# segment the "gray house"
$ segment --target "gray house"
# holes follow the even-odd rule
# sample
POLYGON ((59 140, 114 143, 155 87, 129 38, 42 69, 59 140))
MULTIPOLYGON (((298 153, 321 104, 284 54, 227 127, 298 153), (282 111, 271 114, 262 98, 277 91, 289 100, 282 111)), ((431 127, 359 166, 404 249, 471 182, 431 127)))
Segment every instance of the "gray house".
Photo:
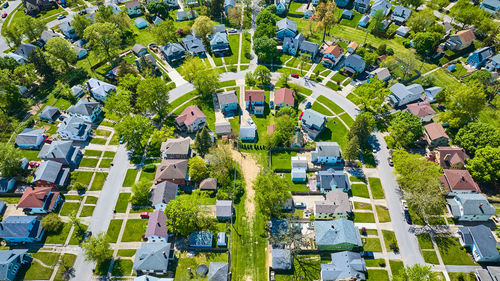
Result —
POLYGON ((210 262, 209 266, 208 279, 210 281, 227 281, 228 279, 229 268, 229 264, 225 262, 210 262))
POLYGON ((322 171, 316 172, 316 180, 318 189, 325 194, 328 191, 338 189, 342 190, 344 192, 349 192, 350 188, 350 183, 347 175, 341 170, 335 170, 330 168, 330 169, 322 171))
POLYGON ((180 138, 178 139, 167 139, 167 141, 163 142, 161 146, 161 153, 163 158, 168 159, 187 159, 191 157, 190 138, 180 138))
POLYGON ((464 194, 458 194, 452 198, 447 200, 448 205, 451 213, 454 218, 460 221, 488 221, 491 217, 496 215, 496 211, 494 207, 490 204, 485 196, 481 194, 475 193, 466 193, 464 194))
POLYGON ((300 53, 303 54, 307 54, 309 55, 311 60, 315 60, 314 59, 318 53, 319 49, 319 44, 305 40, 301 43, 300 48, 300 53))
POLYGON ((314 139, 321 133, 325 126, 327 120, 326 116, 314 110, 310 109, 306 109, 303 114, 301 122, 302 122, 302 126, 303 130, 307 133, 310 138, 314 139))
POLYGON ((472 252, 473 257, 476 262, 496 262, 500 261, 500 254, 497 248, 497 243, 490 229, 483 225, 477 225, 475 226, 471 226, 459 227, 458 230, 459 240, 462 246, 463 246, 472 252))
POLYGON ((222 56, 229 52, 230 51, 230 47, 228 38, 226 32, 217 32, 213 34, 212 34, 210 38, 210 46, 215 56, 222 56))
POLYGON ((59 117, 60 113, 59 108, 51 106, 45 106, 41 112, 39 114, 40 119, 43 119, 49 121, 53 121, 57 119, 59 117))
POLYGON ((347 280, 366 280, 366 273, 367 271, 366 264, 360 253, 348 251, 341 251, 343 252, 332 253, 331 258, 332 262, 325 264, 321 264, 321 280, 324 281, 347 280))
POLYGON ((76 168, 83 156, 79 148, 73 146, 73 141, 67 141, 57 140, 59 141, 54 141, 50 144, 45 144, 38 155, 38 159, 39 158, 45 161, 52 160, 60 163, 71 168, 76 168))
POLYGON ((106 96, 110 93, 116 91, 116 86, 113 85, 108 83, 94 78, 90 78, 86 83, 88 89, 95 99, 101 102, 105 102, 106 96))
POLYGON ((28 250, 24 249, 15 249, 13 250, 4 250, 0 251, 0 280, 4 280, 13 281, 16 277, 19 271, 23 266, 31 263, 32 259, 30 255, 28 254, 28 250))
POLYGON ((177 194, 178 189, 178 185, 174 183, 168 181, 164 181, 155 185, 151 191, 150 198, 151 203, 152 201, 152 206, 157 210, 164 210, 167 205, 170 201, 175 199, 177 194))
POLYGON ((37 46, 34 45, 29 43, 21 43, 18 48, 13 53, 22 57, 26 60, 29 60, 31 53, 36 50, 37 46))
POLYGON ((390 102, 395 106, 401 106, 419 100, 424 92, 423 87, 419 84, 414 84, 407 86, 400 83, 397 83, 390 87, 391 93, 389 97, 390 102))
POLYGON ((181 60, 185 58, 185 51, 184 47, 180 44, 175 42, 174 43, 168 42, 165 46, 161 47, 161 51, 164 57, 167 61, 168 63, 172 63, 181 60))
POLYGON ((223 220, 225 219, 230 220, 233 216, 233 207, 232 200, 217 200, 216 203, 216 218, 219 219, 223 220))
POLYGON ((42 144, 44 140, 45 134, 44 136, 45 130, 45 129, 26 128, 20 133, 16 136, 15 142, 16 146, 17 146, 22 149, 39 149, 42 144))
POLYGON ((67 21, 59 25, 59 28, 65 37, 71 40, 75 39, 78 37, 75 32, 69 21, 67 21))
POLYGON ((206 52, 205 47, 202 40, 198 37, 194 35, 190 34, 186 36, 186 37, 181 39, 182 42, 188 53, 189 52, 192 56, 205 57, 206 52))
POLYGON ((50 160, 43 162, 37 169, 34 177, 32 181, 36 186, 41 186, 48 187, 46 186, 55 187, 62 187, 66 185, 69 179, 70 173, 70 168, 63 168, 63 165, 61 163, 50 160))
POLYGON ((166 274, 168 270, 169 263, 175 259, 173 248, 170 243, 160 242, 149 242, 147 243, 142 243, 140 248, 136 251, 135 258, 133 266, 133 270, 139 274, 166 274))
POLYGON ((67 111, 71 116, 75 116, 81 118, 86 122, 90 123, 94 123, 99 117, 102 111, 101 106, 99 102, 91 101, 87 99, 80 99, 75 105, 71 105, 68 109, 67 111))
POLYGON ((398 5, 397 5, 392 12, 391 18, 393 22, 394 22, 398 25, 402 25, 410 18, 411 14, 411 9, 398 5))
POLYGON ((274 271, 287 271, 292 269, 292 259, 290 250, 277 248, 272 250, 272 267, 274 271))
POLYGON ((352 206, 348 198, 348 194, 339 189, 334 190, 330 191, 326 194, 326 200, 320 201, 316 201, 314 204, 314 211, 315 219, 336 219, 341 218, 348 219, 352 217, 352 206))
POLYGON ((67 118, 62 122, 57 130, 57 134, 58 133, 62 139, 67 140, 79 141, 83 142, 87 140, 93 128, 81 118, 72 116, 72 117, 67 118))

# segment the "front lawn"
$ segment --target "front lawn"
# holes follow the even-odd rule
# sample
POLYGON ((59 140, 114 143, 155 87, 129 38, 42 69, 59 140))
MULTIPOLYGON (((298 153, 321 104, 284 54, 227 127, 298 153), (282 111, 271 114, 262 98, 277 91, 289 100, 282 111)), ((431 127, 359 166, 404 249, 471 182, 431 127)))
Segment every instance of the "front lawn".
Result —
POLYGON ((393 251, 390 246, 392 244, 394 244, 396 246, 398 246, 397 240, 394 232, 389 230, 382 230, 383 238, 385 243, 386 249, 389 252, 393 251))
POLYGON ((367 274, 367 281, 383 281, 387 280, 388 281, 390 280, 388 274, 389 273, 385 270, 379 269, 368 269, 367 274))
POLYGON ((85 150, 84 155, 85 156, 93 156, 100 157, 102 153, 102 151, 98 150, 85 150))
POLYGON ((337 118, 329 118, 326 124, 326 128, 320 133, 316 139, 316 141, 324 141, 337 142, 342 149, 345 149, 347 142, 348 128, 346 128, 344 124, 337 118))
POLYGON ((436 253, 433 249, 432 251, 422 251, 422 254, 425 262, 428 263, 435 264, 439 264, 439 261, 436 253))
POLYGON ((111 162, 112 164, 113 160, 112 158, 107 158, 109 159, 101 159, 101 162, 99 164, 99 168, 110 168, 111 166, 111 162))
POLYGON ((130 193, 120 193, 116 204, 115 207, 115 211, 118 213, 125 213, 128 205, 129 199, 131 195, 130 193))
POLYGON ((404 265, 403 261, 395 260, 391 260, 389 261, 391 269, 393 276, 397 275, 401 270, 404 270, 404 265))
POLYGON ((380 223, 390 222, 391 220, 390 215, 388 209, 384 206, 376 205, 376 209, 378 217, 380 223))
POLYGON ((369 177, 368 180, 372 194, 372 197, 375 199, 384 199, 385 197, 384 192, 382 187, 381 182, 379 178, 375 178, 369 177))
POLYGON ((121 242, 141 241, 142 236, 145 232, 147 226, 148 220, 144 219, 128 219, 124 231, 121 242))
POLYGON ((105 151, 103 157, 107 157, 114 158, 114 157, 116 153, 112 151, 105 151))
POLYGON ((108 173, 104 172, 96 172, 92 185, 90 190, 101 190, 108 175, 108 173))
POLYGON ((302 276, 307 276, 307 280, 321 280, 321 263, 330 261, 322 260, 319 255, 301 255, 294 259, 294 267, 293 265, 294 271, 290 274, 276 274, 276 281, 301 280, 303 279, 302 276))
POLYGON ((324 96, 320 96, 316 99, 320 102, 326 106, 332 111, 338 115, 339 114, 345 111, 339 106, 335 103, 326 97, 324 96))
POLYGON ((118 250, 118 251, 117 255, 121 257, 133 257, 135 255, 136 251, 135 249, 122 249, 118 250))
POLYGON ((418 234, 417 237, 421 249, 434 249, 434 248, 430 235, 431 234, 425 233, 421 234, 418 234))
POLYGON ((349 114, 345 113, 338 116, 345 122, 347 126, 351 127, 353 125, 354 121, 350 116, 349 114))
POLYGON ((321 104, 317 102, 314 102, 312 105, 311 109, 320 113, 326 116, 333 116, 332 112, 324 106, 321 104))
POLYGON ((98 200, 98 198, 93 196, 87 196, 85 203, 86 204, 96 204, 98 200))
POLYGON ((363 184, 351 184, 351 188, 352 196, 362 197, 365 198, 369 198, 369 194, 368 190, 367 185, 363 184))
POLYGON ((363 247, 364 251, 382 252, 382 249, 380 241, 378 238, 362 238, 363 243, 363 247))
POLYGON ((354 222, 365 223, 375 223, 375 221, 374 214, 370 212, 371 213, 365 212, 354 212, 354 222))
POLYGON ((175 280, 189 280, 187 279, 196 280, 205 280, 200 278, 193 278, 189 277, 188 268, 195 270, 198 266, 203 264, 208 266, 212 262, 228 262, 228 258, 227 253, 198 253, 194 256, 188 257, 186 252, 182 252, 179 256, 177 266, 175 272, 175 280))
POLYGON ((121 219, 114 219, 112 220, 111 220, 106 234, 108 238, 110 243, 116 243, 122 226, 123 220, 121 219))
POLYGON ((88 217, 92 216, 93 212, 95 208, 95 206, 83 206, 83 208, 80 214, 80 217, 88 217))
POLYGON ((127 187, 131 187, 135 182, 136 177, 138 172, 138 169, 128 169, 124 180, 122 186, 127 187))
POLYGON ((142 170, 140 176, 139 181, 143 181, 152 182, 154 180, 156 171, 156 167, 155 165, 155 170, 151 172, 148 172, 144 170, 142 170))
POLYGON ((38 155, 40 151, 36 150, 30 150, 20 149, 18 150, 23 158, 27 158, 28 161, 40 161, 40 158, 38 158, 38 155))
POLYGON ((107 138, 99 138, 95 137, 97 138, 93 138, 90 143, 93 144, 101 145, 105 145, 107 140, 107 138))
POLYGON ((112 276, 128 276, 132 274, 133 261, 128 259, 117 259, 119 260, 115 260, 111 273, 112 276))
POLYGON ((435 237, 436 242, 438 246, 441 256, 445 265, 475 265, 469 254, 462 248, 458 240, 458 238, 454 237, 435 237))
POLYGON ((65 271, 65 267, 72 269, 77 257, 77 256, 73 254, 65 253, 62 258, 62 263, 59 267, 55 277, 54 280, 57 281, 64 281, 63 275, 65 271))
POLYGON ((82 167, 97 167, 97 166, 99 159, 93 158, 85 158, 85 157, 81 160, 80 165, 82 167))
POLYGON ((60 232, 48 234, 45 240, 45 243, 48 244, 64 244, 68 236, 69 232, 71 228, 71 224, 69 223, 64 223, 64 225, 60 232))
POLYGON ((354 202, 354 206, 355 210, 372 210, 372 205, 368 203, 358 202, 354 202))
POLYGON ((71 214, 73 212, 77 212, 80 206, 80 203, 69 202, 65 202, 62 207, 60 213, 61 216, 67 216, 71 214))

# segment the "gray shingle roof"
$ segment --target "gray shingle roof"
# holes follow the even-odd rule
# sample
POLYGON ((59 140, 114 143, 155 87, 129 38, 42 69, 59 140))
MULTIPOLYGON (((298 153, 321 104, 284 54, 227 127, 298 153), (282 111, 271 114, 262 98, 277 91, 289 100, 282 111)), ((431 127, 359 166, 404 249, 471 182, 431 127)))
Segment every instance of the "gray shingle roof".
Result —
POLYGON ((132 47, 132 51, 133 51, 135 55, 138 55, 145 50, 147 51, 147 49, 144 45, 140 44, 136 44, 132 47))
POLYGON ((33 51, 37 48, 35 45, 28 43, 21 43, 18 48, 14 51, 14 53, 27 59, 28 59, 33 51))
POLYGON ((217 200, 216 203, 216 217, 231 217, 233 213, 233 205, 231 200, 217 200))
POLYGON ((240 138, 255 138, 256 136, 256 127, 254 126, 245 126, 241 125, 240 128, 240 138))
POLYGON ((201 53, 206 51, 203 42, 199 37, 190 34, 183 38, 181 39, 183 44, 187 51, 194 54, 201 53))
POLYGON ((350 184, 347 175, 343 173, 344 172, 340 170, 336 170, 329 168, 331 169, 329 169, 325 171, 321 171, 317 172, 317 177, 318 183, 320 183, 321 188, 326 189, 331 189, 333 185, 337 187, 335 188, 344 189, 350 189, 350 184))
POLYGON ((0 238, 23 238, 27 237, 34 238, 39 238, 43 230, 39 220, 38 221, 36 216, 9 216, 0 223, 0 238), (30 227, 34 220, 35 221, 33 226, 30 230, 30 227))
POLYGON ((114 91, 116 90, 116 86, 113 85, 108 83, 94 78, 90 78, 86 83, 92 93, 94 93, 100 96, 106 97, 109 92, 114 91))
POLYGON ((133 269, 139 271, 167 271, 169 262, 169 254, 171 250, 171 244, 163 242, 150 242, 146 243, 142 243, 140 248, 136 251, 133 269))
POLYGON ((272 250, 272 268, 275 270, 290 270, 292 267, 292 261, 291 254, 290 250, 284 249, 278 249, 278 248, 272 250))
POLYGON ((150 196, 150 202, 151 200, 153 205, 162 204, 162 203, 167 204, 172 200, 176 198, 178 187, 178 185, 174 183, 166 181, 154 185, 156 186, 152 189, 150 196))
POLYGON ((45 129, 26 128, 19 134, 16 137, 15 143, 19 145, 19 144, 30 145, 36 145, 36 142, 38 137, 43 135, 45 131, 45 129))
POLYGON ((66 141, 57 140, 59 141, 54 141, 50 144, 45 144, 40 151, 39 155, 38 153, 38 158, 45 160, 57 158, 65 158, 69 155, 67 154, 73 153, 74 150, 72 144, 74 143, 70 140, 66 141))
POLYGON ((27 249, 14 249, 12 250, 4 250, 0 251, 0 280, 10 280, 10 275, 13 271, 11 265, 19 265, 25 261, 25 255, 27 255, 27 249))
POLYGON ((311 53, 316 53, 319 49, 319 44, 312 42, 304 40, 301 44, 300 47, 301 50, 304 51, 311 53))
POLYGON ((289 29, 295 32, 297 31, 297 26, 296 22, 287 18, 284 18, 276 23, 278 30, 289 29))
POLYGON ((44 41, 46 43, 51 39, 55 37, 59 37, 60 36, 56 33, 50 30, 45 30, 41 33, 40 38, 40 39, 44 41))
POLYGON ((411 14, 411 9, 398 5, 396 5, 392 13, 392 18, 393 20, 396 19, 400 21, 404 21, 408 20, 411 14))
POLYGON ((313 126, 311 125, 316 125, 317 127, 321 127, 325 121, 326 117, 326 116, 316 111, 311 109, 307 109, 306 111, 305 109, 302 119, 302 121, 307 123, 308 125, 313 126))
POLYGON ((315 221, 314 224, 315 234, 315 238, 316 244, 321 245, 336 245, 345 243, 360 246, 361 248, 362 244, 359 229, 355 227, 353 222, 349 220, 343 219, 336 219, 338 220, 324 221, 315 221))
POLYGON ((229 266, 228 263, 222 262, 210 262, 209 266, 208 279, 210 281, 227 281, 228 279, 229 266))
POLYGON ((344 251, 342 252, 332 253, 331 258, 332 262, 325 264, 321 264, 321 274, 322 280, 328 281, 333 280, 342 280, 346 279, 357 278, 357 280, 366 280, 366 270, 367 272, 366 264, 360 253, 348 251, 344 251))
POLYGON ((184 155, 188 156, 190 149, 190 139, 188 138, 180 138, 178 139, 167 139, 167 141, 163 142, 161 146, 162 155, 163 154, 167 156, 170 155, 184 155))
POLYGON ((221 121, 223 122, 219 122, 215 123, 215 128, 216 134, 220 135, 229 134, 231 131, 231 124, 227 121, 221 121))
POLYGON ((477 249, 483 257, 496 257, 500 256, 500 254, 496 247, 497 243, 490 229, 483 225, 476 225, 478 226, 464 227, 459 227, 459 229, 462 233, 466 233, 470 234, 471 241, 465 241, 466 243, 469 242, 476 244, 477 249))
POLYGON ((348 56, 347 56, 345 60, 345 64, 351 66, 355 67, 357 69, 362 69, 365 63, 363 59, 358 55, 357 54, 353 54, 348 56))
POLYGON ((57 129, 58 133, 61 132, 69 132, 74 135, 81 137, 88 136, 90 131, 92 129, 90 125, 85 123, 83 119, 82 119, 78 117, 71 116, 73 117, 66 118, 61 124, 58 130, 57 129))
POLYGON ((199 188, 203 190, 216 190, 217 188, 217 178, 206 178, 200 182, 199 188))
POLYGON ((315 151, 319 157, 341 157, 341 149, 337 142, 317 142, 316 145, 316 149, 315 151))
POLYGON ((35 173, 35 177, 34 177, 32 182, 35 182, 39 180, 45 181, 56 184, 56 185, 61 186, 66 182, 70 170, 67 168, 62 168, 62 164, 54 161, 49 160, 43 162, 37 169, 35 173))
POLYGON ((163 159, 161 163, 157 169, 155 177, 155 180, 159 181, 166 180, 185 179, 187 175, 188 167, 188 160, 182 159, 183 160, 177 159, 170 159, 172 160, 163 159))
POLYGON ((181 44, 174 42, 175 43, 168 42, 167 43, 163 48, 163 51, 166 56, 172 56, 180 54, 178 53, 182 53, 186 50, 184 48, 181 44))
POLYGON ((233 103, 238 103, 237 97, 235 91, 231 91, 227 92, 223 92, 217 93, 217 97, 220 105, 232 104, 233 103))
POLYGON ((490 216, 496 215, 495 208, 490 204, 485 196, 481 194, 473 193, 468 193, 464 194, 459 194, 455 196, 455 200, 459 202, 463 209, 463 215, 492 215, 490 216))
POLYGON ((322 201, 316 201, 315 204, 316 209, 316 213, 327 213, 331 214, 340 213, 352 213, 352 206, 350 202, 347 194, 340 189, 334 189, 336 190, 329 191, 326 195, 326 200, 322 201))
POLYGON ((84 116, 91 116, 94 111, 98 108, 100 108, 100 102, 90 101, 86 99, 80 99, 75 105, 71 105, 68 109, 67 111, 70 113, 79 115, 84 116))
POLYGON ((56 118, 54 118, 59 112, 59 108, 51 106, 45 106, 43 110, 39 113, 39 117, 42 118, 53 120, 56 118))

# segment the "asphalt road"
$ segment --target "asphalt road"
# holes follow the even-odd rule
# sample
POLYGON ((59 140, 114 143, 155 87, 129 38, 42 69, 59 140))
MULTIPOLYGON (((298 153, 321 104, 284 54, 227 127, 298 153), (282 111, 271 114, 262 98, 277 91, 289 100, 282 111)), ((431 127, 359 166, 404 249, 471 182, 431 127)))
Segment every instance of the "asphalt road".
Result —
MULTIPOLYGON (((8 1, 9 5, 10 6, 6 8, 2 8, 2 11, 1 9, 0 14, 4 13, 5 11, 9 16, 17 7, 17 6, 21 5, 22 1, 20 0, 16 0, 14 1, 8 1)), ((0 52, 3 52, 9 48, 5 39, 3 36, 0 36, 0 52)), ((2 19, 2 24, 1 22, 0 31, 3 26, 4 22, 6 25, 9 23, 5 22, 5 19, 2 19)), ((1 2, 3 6, 3 2, 1 2)))

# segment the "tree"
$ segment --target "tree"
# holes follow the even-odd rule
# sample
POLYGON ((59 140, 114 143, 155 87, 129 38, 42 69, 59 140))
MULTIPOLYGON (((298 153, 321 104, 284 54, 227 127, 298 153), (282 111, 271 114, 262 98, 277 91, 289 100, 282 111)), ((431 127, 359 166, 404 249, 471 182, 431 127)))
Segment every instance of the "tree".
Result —
POLYGON ((246 84, 251 86, 254 85, 255 85, 255 79, 254 75, 250 72, 247 72, 245 75, 245 80, 246 84))
POLYGON ((351 163, 359 158, 360 147, 359 140, 359 139, 355 136, 351 138, 347 144, 346 148, 343 151, 342 157, 350 164, 351 163))
POLYGON ((241 26, 242 15, 242 11, 240 7, 234 7, 229 9, 228 19, 231 25, 234 27, 240 28, 241 26))
POLYGON ((380 10, 376 10, 372 17, 374 22, 373 29, 377 30, 378 31, 382 30, 383 26, 383 22, 385 18, 385 17, 384 13, 382 9, 378 9, 380 10))
POLYGON ((192 181, 198 183, 209 176, 209 170, 204 160, 201 158, 197 156, 189 159, 189 175, 192 181))
POLYGON ((23 16, 22 18, 18 19, 16 23, 20 28, 22 30, 22 34, 30 41, 33 41, 39 38, 42 32, 47 29, 44 23, 40 20, 30 16, 23 16))
POLYGON ((442 36, 440 33, 434 32, 420 32, 415 34, 412 41, 417 52, 419 54, 423 56, 427 55, 432 52, 434 52, 435 49, 439 43, 439 41, 442 36))
POLYGON ((124 90, 117 92, 114 91, 106 96, 106 101, 104 106, 104 110, 109 113, 117 114, 120 118, 130 114, 132 112, 131 101, 131 92, 124 90))
POLYGON ((424 9, 423 11, 419 11, 413 16, 408 20, 407 24, 411 29, 413 31, 416 33, 430 31, 430 28, 435 25, 436 21, 436 17, 434 15, 432 10, 430 9, 424 9))
POLYGON ((263 23, 259 25, 258 25, 256 30, 254 34, 254 38, 275 38, 276 36, 276 26, 270 23, 263 23))
POLYGON ((167 2, 161 1, 152 1, 147 3, 147 9, 151 14, 159 16, 164 19, 170 18, 169 11, 169 5, 167 2))
POLYGON ((2 26, 2 29, 4 33, 5 38, 10 47, 13 43, 13 45, 16 46, 20 45, 22 41, 23 33, 19 25, 13 24, 6 26, 2 26))
POLYGON ((72 226, 76 228, 77 234, 79 236, 83 236, 85 233, 85 231, 82 226, 81 220, 76 215, 76 211, 73 211, 68 217, 70 222, 72 226))
POLYGON ((402 57, 397 57, 396 59, 399 63, 400 67, 403 72, 403 75, 402 80, 403 80, 415 70, 415 67, 417 63, 417 61, 414 56, 410 55, 402 57))
POLYGON ((136 115, 132 116, 126 116, 115 128, 118 134, 122 137, 124 142, 127 142, 127 148, 134 151, 134 153, 142 153, 143 150, 149 139, 149 138, 153 131, 153 126, 148 118, 141 115, 136 115))
POLYGON ((266 66, 262 65, 258 65, 253 74, 254 77, 261 82, 262 85, 267 85, 270 83, 271 77, 271 73, 269 69, 266 66))
POLYGON ((231 186, 235 165, 233 160, 231 151, 227 145, 222 145, 224 146, 212 147, 209 152, 205 157, 205 159, 209 165, 211 173, 211 177, 217 178, 217 182, 223 187, 231 186))
POLYGON ((84 39, 88 41, 89 46, 99 55, 105 55, 108 61, 111 61, 111 57, 115 55, 119 48, 121 40, 120 35, 120 31, 115 25, 111 23, 106 22, 104 23, 95 23, 86 28, 84 32, 84 39))
POLYGON ((327 30, 331 29, 335 24, 337 20, 335 16, 335 12, 337 7, 333 1, 329 2, 323 2, 318 5, 316 9, 316 12, 313 17, 318 23, 317 28, 319 29, 323 29, 323 38, 322 40, 324 43, 325 39, 327 30))
POLYGON ((218 87, 219 83, 219 73, 215 68, 206 66, 204 69, 197 71, 197 76, 194 78, 193 83, 194 88, 201 94, 206 95, 210 95, 216 91, 218 87))
POLYGON ((60 217, 55 213, 50 213, 42 218, 41 223, 42 226, 44 230, 50 233, 58 233, 62 228, 64 224, 60 217))
MULTIPOLYGON (((161 22, 161 23, 154 25, 151 29, 151 31, 156 40, 158 44, 163 45, 164 45, 169 42, 174 42, 177 40, 176 29, 172 20, 167 19, 167 20, 161 22)), ((160 2, 163 3, 165 2, 160 2)))
POLYGON ((7 143, 0 143, 0 172, 3 177, 13 177, 19 175, 22 169, 21 166, 21 161, 22 157, 21 152, 12 145, 7 143))
POLYGON ((419 117, 407 111, 397 113, 391 121, 391 126, 389 127, 389 131, 394 140, 398 147, 402 147, 406 148, 412 144, 417 140, 423 136, 423 127, 420 121, 419 117))
POLYGON ((260 13, 259 12, 256 18, 256 25, 259 26, 260 26, 264 24, 269 24, 275 26, 276 22, 276 17, 272 12, 267 9, 263 9, 260 13))
POLYGON ((413 265, 405 267, 404 270, 400 270, 398 274, 394 278, 395 281, 436 281, 441 280, 437 276, 436 272, 432 270, 431 266, 426 266, 418 264, 413 265))
POLYGON ((84 36, 84 32, 86 28, 90 26, 92 24, 89 18, 85 16, 79 14, 75 14, 71 23, 71 26, 74 30, 77 36, 81 38, 84 36))
POLYGON ((161 144, 169 139, 175 138, 174 130, 175 130, 173 126, 171 126, 163 125, 160 130, 156 129, 155 129, 153 133, 151 138, 151 142, 149 147, 148 150, 157 151, 159 155, 160 154, 161 144))
POLYGON ((358 138, 361 148, 365 148, 369 147, 368 139, 375 126, 374 115, 369 112, 364 112, 357 115, 352 126, 351 127, 349 133, 349 139, 356 137, 358 138))
POLYGON ((123 90, 127 91, 132 94, 134 94, 137 92, 137 88, 139 84, 142 80, 140 76, 129 74, 127 74, 119 78, 119 82, 118 84, 117 91, 119 92, 123 90))
POLYGON ((101 263, 112 258, 113 256, 111 248, 107 238, 102 232, 97 235, 91 236, 84 242, 81 245, 84 251, 85 260, 94 262, 101 263))
POLYGON ((500 147, 494 147, 487 146, 476 150, 475 157, 467 161, 467 168, 475 180, 482 183, 492 183, 497 186, 500 181, 500 147))
POLYGON ((36 50, 31 53, 30 60, 33 64, 34 65, 38 75, 42 76, 47 80, 51 80, 55 77, 54 71, 50 65, 48 63, 42 50, 40 49, 35 49, 36 50))
POLYGON ((274 61, 274 59, 278 57, 277 44, 277 43, 274 39, 265 37, 259 37, 255 38, 254 36, 254 42, 253 47, 254 51, 258 57, 261 62, 269 63, 274 61))
POLYGON ((295 118, 296 114, 296 110, 292 107, 286 106, 279 108, 278 112, 276 114, 277 117, 284 116, 282 115, 287 115, 291 117, 291 118, 295 118))
POLYGON ((34 82, 38 80, 38 76, 35 70, 35 65, 33 64, 25 64, 14 69, 13 74, 15 81, 19 86, 32 87, 34 82))
POLYGON ((51 63, 54 68, 60 63, 55 61, 62 61, 65 65, 67 72, 70 68, 70 64, 76 62, 77 57, 76 53, 68 41, 60 37, 55 37, 48 40, 45 46, 45 49, 52 58, 56 60, 51 63))
POLYGON ((279 78, 278 83, 284 87, 288 87, 289 86, 288 83, 290 79, 290 77, 288 73, 283 73, 285 72, 281 73, 279 78))
POLYGON ((271 145, 274 147, 289 147, 291 144, 295 127, 297 123, 296 124, 296 119, 292 119, 290 115, 283 114, 275 119, 275 129, 273 134, 271 137, 271 145))
POLYGON ((202 130, 197 132, 195 137, 195 141, 194 148, 201 156, 203 156, 208 152, 210 148, 213 144, 211 136, 209 134, 207 127, 204 127, 202 130))
POLYGON ((0 69, 6 69, 12 72, 18 67, 22 65, 21 64, 17 62, 14 58, 10 57, 0 57, 0 69))
POLYGON ((365 83, 355 88, 354 87, 354 92, 360 99, 363 105, 365 111, 370 108, 375 111, 379 111, 382 103, 390 91, 385 87, 384 82, 378 79, 372 79, 369 83, 365 83))
POLYGON ((211 0, 209 5, 210 7, 210 12, 213 18, 221 18, 222 15, 224 11, 224 1, 222 0, 211 0))
POLYGON ((365 52, 363 59, 364 59, 367 66, 370 66, 374 64, 379 56, 374 52, 365 52))
POLYGON ((260 212, 266 217, 273 217, 279 215, 283 206, 291 197, 290 193, 288 191, 290 188, 290 182, 281 177, 270 169, 261 170, 261 171, 253 183, 255 190, 255 201, 259 207, 260 212))
POLYGON ((424 0, 400 0, 401 4, 405 6, 410 6, 416 9, 420 7, 424 2, 424 0))
POLYGON ((199 194, 192 194, 192 196, 180 196, 169 202, 165 210, 165 213, 168 218, 166 222, 167 228, 173 233, 182 236, 187 236, 194 231, 207 228, 211 225, 211 221, 205 209, 201 207, 200 196, 199 194))
POLYGON ((492 84, 491 83, 491 78, 492 76, 491 72, 490 72, 486 70, 478 70, 471 73, 471 74, 463 78, 463 81, 467 83, 473 80, 478 80, 481 84, 486 85, 492 84))
POLYGON ((496 148, 500 145, 500 130, 491 124, 478 122, 473 122, 461 128, 458 132, 455 137, 455 143, 460 146, 463 147, 470 156, 474 155, 477 149, 483 148, 489 146, 496 148))
POLYGON ((188 82, 193 82, 200 72, 207 69, 207 65, 198 57, 188 57, 184 62, 181 67, 180 70, 181 73, 188 82))
POLYGON ((138 84, 137 91, 137 106, 144 112, 151 112, 158 115, 161 121, 166 116, 168 112, 169 102, 169 89, 165 82, 161 78, 157 77, 147 77, 138 84))
POLYGON ((139 206, 150 206, 151 204, 149 198, 151 187, 151 183, 147 181, 139 181, 132 186, 132 193, 133 193, 129 200, 132 205, 139 206))
POLYGON ((196 35, 206 42, 207 38, 207 35, 213 33, 214 29, 214 24, 212 20, 209 17, 205 16, 201 16, 197 18, 196 18, 192 27, 196 35))
POLYGON ((450 15, 457 21, 462 23, 462 27, 465 27, 467 25, 471 25, 477 23, 479 23, 482 19, 486 17, 483 12, 480 8, 472 4, 467 0, 459 0, 450 10, 450 15))

